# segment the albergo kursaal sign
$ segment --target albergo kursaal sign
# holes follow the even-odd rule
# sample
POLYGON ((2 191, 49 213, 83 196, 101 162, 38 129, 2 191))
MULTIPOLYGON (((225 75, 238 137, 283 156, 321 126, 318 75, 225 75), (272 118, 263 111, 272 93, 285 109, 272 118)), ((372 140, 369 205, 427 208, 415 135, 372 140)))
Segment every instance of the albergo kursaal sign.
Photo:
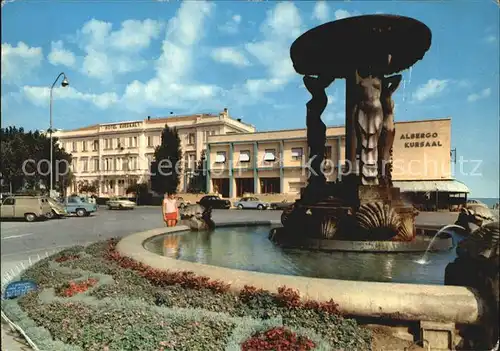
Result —
POLYGON ((37 284, 34 281, 30 280, 19 280, 21 281, 17 281, 9 283, 6 288, 4 294, 4 299, 13 299, 24 295, 31 291, 36 291, 38 288, 37 284))
POLYGON ((441 140, 439 140, 439 134, 436 132, 429 132, 425 133, 406 133, 401 135, 400 140, 413 140, 404 143, 404 148, 417 148, 438 147, 442 147, 441 140))

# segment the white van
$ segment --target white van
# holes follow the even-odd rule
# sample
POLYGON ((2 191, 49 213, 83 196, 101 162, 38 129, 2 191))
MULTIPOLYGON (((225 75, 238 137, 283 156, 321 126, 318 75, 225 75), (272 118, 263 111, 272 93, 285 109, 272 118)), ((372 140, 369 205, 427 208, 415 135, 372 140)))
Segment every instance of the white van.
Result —
POLYGON ((52 209, 46 197, 42 196, 30 196, 15 195, 4 198, 0 207, 0 218, 24 218, 27 222, 32 222, 38 219, 44 219, 50 216, 52 209))

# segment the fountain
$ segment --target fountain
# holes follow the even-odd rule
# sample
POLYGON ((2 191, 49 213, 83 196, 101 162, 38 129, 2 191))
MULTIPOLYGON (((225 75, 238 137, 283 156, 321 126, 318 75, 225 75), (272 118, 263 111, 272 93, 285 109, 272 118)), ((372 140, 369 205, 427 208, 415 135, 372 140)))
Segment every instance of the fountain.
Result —
MULTIPOLYGON (((425 251, 429 245, 429 241, 417 240, 415 218, 418 213, 413 206, 403 202, 399 189, 392 186, 392 150, 395 133, 393 96, 403 77, 398 73, 411 67, 424 56, 431 44, 431 31, 426 25, 412 18, 392 15, 364 15, 326 23, 310 30, 299 37, 291 46, 291 56, 296 72, 304 76, 303 81, 313 98, 307 103, 307 139, 309 150, 310 165, 308 182, 300 197, 291 208, 284 211, 282 218, 283 227, 270 230, 269 239, 276 244, 284 247, 317 248, 328 250, 372 251, 425 251), (346 79, 346 136, 344 177, 337 183, 327 183, 323 171, 326 137, 326 127, 320 116, 328 104, 325 89, 337 79, 346 79)), ((435 246, 448 251, 452 246, 450 238, 445 238, 445 243, 435 246)))

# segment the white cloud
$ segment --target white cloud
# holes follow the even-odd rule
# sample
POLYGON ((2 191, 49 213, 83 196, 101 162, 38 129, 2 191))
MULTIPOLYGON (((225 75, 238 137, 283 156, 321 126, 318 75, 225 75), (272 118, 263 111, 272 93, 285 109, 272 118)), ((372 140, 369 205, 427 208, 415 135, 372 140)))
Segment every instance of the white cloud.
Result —
POLYGON ((428 82, 418 87, 413 94, 413 101, 421 102, 428 99, 436 96, 442 93, 448 86, 449 80, 430 79, 428 82))
POLYGON ((247 51, 255 57, 267 70, 267 77, 265 78, 248 80, 244 85, 249 93, 254 95, 258 95, 260 90, 261 93, 280 90, 283 87, 296 75, 289 54, 289 49, 291 44, 301 33, 301 29, 302 21, 297 7, 291 2, 281 2, 276 5, 274 9, 268 11, 266 19, 260 28, 264 36, 264 40, 246 44, 247 51))
POLYGON ((338 20, 349 17, 357 16, 359 14, 356 12, 351 13, 346 10, 340 9, 339 9, 334 12, 334 16, 336 20, 338 20))
POLYGON ((76 60, 75 55, 70 51, 63 48, 63 41, 51 42, 51 51, 47 57, 49 62, 53 65, 61 65, 69 67, 74 67, 76 60))
POLYGON ((1 78, 3 82, 10 83, 20 83, 23 78, 29 76, 34 70, 40 66, 43 60, 43 55, 42 48, 38 47, 30 47, 23 42, 18 42, 17 46, 13 46, 7 43, 1 45, 1 78))
POLYGON ((214 85, 206 84, 198 84, 191 81, 191 72, 193 65, 193 55, 195 47, 201 39, 204 32, 206 18, 211 15, 214 4, 206 1, 182 2, 182 3, 175 17, 170 20, 167 27, 167 33, 162 45, 162 53, 156 63, 156 76, 145 83, 133 80, 126 88, 122 100, 126 107, 138 112, 142 112, 149 107, 184 107, 188 105, 195 108, 212 101, 214 96, 221 92, 220 88, 214 85), (193 101, 200 105, 193 106, 193 101))
POLYGON ((317 1, 314 7, 313 12, 313 18, 318 20, 322 22, 326 22, 329 18, 329 8, 325 0, 319 0, 321 1, 317 1))
POLYGON ((137 51, 148 48, 150 45, 152 40, 158 38, 163 25, 159 22, 151 19, 147 19, 142 22, 138 20, 127 20, 121 23, 122 28, 118 31, 112 32, 109 39, 111 46, 119 50, 128 51, 137 51))
POLYGON ((475 93, 471 94, 467 97, 467 101, 469 102, 473 102, 489 97, 491 94, 491 89, 489 88, 485 88, 487 89, 484 89, 478 93, 475 93))
POLYGON ((237 34, 239 31, 239 27, 241 23, 242 18, 241 15, 236 14, 231 17, 227 22, 219 26, 218 29, 222 32, 228 34, 237 34))
POLYGON ((327 96, 328 101, 328 105, 332 104, 337 102, 337 100, 336 96, 330 95, 327 96))
POLYGON ((211 54, 212 59, 218 62, 223 63, 230 64, 239 67, 249 66, 250 63, 243 53, 242 53, 235 48, 231 47, 221 47, 213 50, 211 54))
POLYGON ((484 38, 484 40, 485 42, 490 43, 495 43, 497 41, 497 37, 494 35, 489 35, 484 38))
POLYGON ((85 23, 80 32, 81 45, 86 54, 83 61, 82 72, 90 77, 105 81, 110 81, 115 74, 120 74, 142 70, 148 64, 139 55, 140 51, 150 46, 152 40, 158 38, 163 26, 160 22, 149 19, 143 21, 135 20, 127 20, 122 22, 120 30, 112 31, 112 24, 107 22, 92 19, 85 23))
MULTIPOLYGON (((53 95, 53 100, 73 100, 89 102, 101 109, 106 109, 112 105, 117 103, 119 99, 117 93, 104 93, 100 94, 84 93, 78 91, 74 88, 70 86, 65 88, 60 87, 54 88, 53 95)), ((46 87, 24 86, 21 91, 28 100, 35 105, 43 107, 48 106, 50 95, 50 88, 46 87)))

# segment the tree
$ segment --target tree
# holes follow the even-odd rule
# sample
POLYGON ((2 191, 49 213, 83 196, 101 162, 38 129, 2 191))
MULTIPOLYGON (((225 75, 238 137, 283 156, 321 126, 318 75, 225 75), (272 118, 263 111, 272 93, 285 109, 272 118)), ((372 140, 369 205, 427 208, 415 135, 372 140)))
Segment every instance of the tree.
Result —
POLYGON ((198 193, 202 192, 205 193, 206 191, 206 184, 207 174, 206 176, 207 168, 205 164, 206 162, 206 157, 204 153, 202 153, 200 161, 199 161, 195 170, 195 174, 191 181, 191 183, 188 191, 192 193, 198 193))
POLYGON ((161 144, 155 148, 154 159, 151 165, 151 186, 152 190, 160 194, 172 192, 176 192, 180 182, 180 177, 182 170, 182 152, 180 144, 180 139, 177 130, 174 128, 170 128, 166 125, 162 132, 161 140, 161 144))
POLYGON ((136 182, 136 183, 130 185, 126 190, 126 194, 130 194, 131 193, 135 194, 135 199, 137 204, 146 204, 148 201, 150 194, 148 185, 145 183, 140 183, 136 182))
MULTIPOLYGON (((23 188, 38 189, 43 185, 48 188, 50 184, 50 140, 46 135, 36 131, 25 132, 23 128, 9 127, 0 129, 1 149, 1 171, 5 184, 12 184, 12 191, 17 192, 23 188)), ((69 173, 68 167, 71 162, 71 155, 65 152, 57 143, 58 139, 53 137, 53 175, 54 185, 61 181, 62 176, 69 173)))
POLYGON ((87 181, 80 181, 78 185, 78 191, 81 193, 97 193, 99 186, 99 181, 97 180, 95 180, 90 183, 87 181))

